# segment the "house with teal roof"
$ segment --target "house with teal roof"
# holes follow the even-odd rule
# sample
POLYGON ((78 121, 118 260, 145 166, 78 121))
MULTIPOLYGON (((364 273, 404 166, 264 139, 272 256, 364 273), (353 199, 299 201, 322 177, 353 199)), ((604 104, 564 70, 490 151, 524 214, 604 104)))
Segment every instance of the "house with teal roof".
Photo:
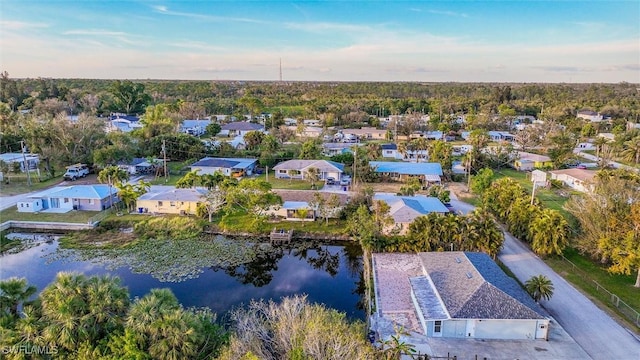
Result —
POLYGON ((30 196, 25 200, 17 202, 17 208, 18 212, 46 212, 65 213, 73 210, 88 211, 101 211, 109 208, 119 201, 117 194, 117 189, 104 184, 60 186, 37 193, 30 196))

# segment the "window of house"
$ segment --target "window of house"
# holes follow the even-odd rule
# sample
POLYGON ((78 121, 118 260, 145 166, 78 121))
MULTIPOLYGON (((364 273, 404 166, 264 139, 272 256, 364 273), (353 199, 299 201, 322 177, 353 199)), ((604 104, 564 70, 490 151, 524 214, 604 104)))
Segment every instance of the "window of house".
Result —
POLYGON ((278 173, 281 174, 286 174, 287 172, 287 170, 280 169, 279 171, 278 169, 278 173))
POLYGON ((440 334, 442 331, 442 321, 439 320, 434 322, 434 334, 440 334))
POLYGON ((91 205, 95 204, 94 203, 94 199, 89 199, 88 203, 91 205))
POLYGON ((162 201, 158 201, 158 206, 163 206, 163 202, 162 201))
POLYGON ((170 204, 171 207, 174 207, 175 206, 175 202, 173 201, 171 201, 170 204))
POLYGON ((69 198, 64 198, 64 203, 68 203, 69 202, 69 198))

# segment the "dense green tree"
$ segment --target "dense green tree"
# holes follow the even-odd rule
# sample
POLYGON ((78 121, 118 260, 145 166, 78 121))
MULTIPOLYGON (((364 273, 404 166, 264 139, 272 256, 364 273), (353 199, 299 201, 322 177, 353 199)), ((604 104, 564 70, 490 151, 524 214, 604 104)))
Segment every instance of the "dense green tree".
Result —
POLYGON ((206 128, 206 134, 210 136, 211 137, 215 137, 221 130, 221 126, 217 123, 210 123, 206 128))
POLYGON ((261 144, 265 136, 263 132, 259 131, 250 131, 245 134, 243 138, 245 142, 247 150, 253 150, 258 148, 261 144))
POLYGON ((301 159, 319 159, 321 156, 322 149, 319 141, 315 139, 311 139, 305 141, 302 145, 299 156, 297 156, 301 159))
POLYGON ((476 175, 472 176, 471 181, 471 188, 472 192, 478 195, 482 195, 486 189, 488 189, 493 181, 493 177, 494 175, 493 171, 489 168, 483 168, 476 173, 476 175))
POLYGON ((119 112, 123 112, 127 114, 137 114, 142 112, 149 103, 151 99, 149 95, 145 93, 145 85, 141 83, 134 83, 128 80, 121 81, 117 80, 109 86, 109 91, 113 97, 113 109, 119 112))
POLYGON ((35 294, 37 290, 34 286, 28 285, 26 278, 10 278, 6 280, 0 281, 0 316, 4 315, 8 315, 14 318, 18 318, 18 309, 19 305, 30 299, 35 294))
POLYGON ((555 210, 551 209, 545 209, 540 211, 538 216, 532 219, 529 230, 530 234, 532 248, 535 253, 541 256, 554 255, 561 255, 568 244, 568 223, 562 214, 555 210))

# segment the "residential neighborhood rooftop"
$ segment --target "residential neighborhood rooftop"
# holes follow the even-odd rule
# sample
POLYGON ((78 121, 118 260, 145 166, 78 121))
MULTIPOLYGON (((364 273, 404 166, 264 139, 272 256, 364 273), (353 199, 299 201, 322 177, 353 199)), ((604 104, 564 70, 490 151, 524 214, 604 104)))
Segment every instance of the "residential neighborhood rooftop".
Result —
POLYGON ((394 173, 410 175, 437 175, 442 176, 443 174, 442 168, 440 163, 416 163, 396 162, 374 161, 370 161, 369 164, 376 169, 377 172, 386 173, 394 173))
POLYGON ((583 181, 591 181, 596 175, 597 171, 593 170, 582 169, 574 168, 569 169, 555 170, 548 171, 553 174, 560 174, 567 175, 579 180, 583 181))

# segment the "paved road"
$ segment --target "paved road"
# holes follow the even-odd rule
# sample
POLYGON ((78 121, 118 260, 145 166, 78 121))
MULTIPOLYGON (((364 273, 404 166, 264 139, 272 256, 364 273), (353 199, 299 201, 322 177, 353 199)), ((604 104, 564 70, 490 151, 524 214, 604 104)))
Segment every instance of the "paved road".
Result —
POLYGON ((555 290, 552 299, 541 303, 558 322, 593 359, 623 359, 636 360, 640 359, 640 341, 633 336, 628 330, 622 327, 550 268, 524 245, 509 234, 505 232, 505 244, 498 257, 514 274, 520 281, 524 282, 532 276, 542 274, 546 276, 553 282, 555 290))
MULTIPOLYGON (((574 153, 584 158, 595 162, 599 162, 600 158, 594 155, 589 154, 581 151, 579 151, 583 149, 576 148, 575 150, 574 148, 574 153)), ((613 161, 610 161, 609 164, 615 168, 619 168, 637 172, 640 171, 640 169, 613 161)))
MULTIPOLYGON (((640 360, 640 340, 636 339, 629 331, 620 325, 544 263, 527 247, 505 231, 505 241, 504 246, 498 257, 514 274, 523 283, 532 276, 542 274, 546 276, 553 282, 555 290, 552 299, 541 303, 571 337, 594 359, 640 360)), ((463 213, 467 213, 473 210, 473 206, 457 200, 453 194, 451 202, 453 208, 463 213)))

